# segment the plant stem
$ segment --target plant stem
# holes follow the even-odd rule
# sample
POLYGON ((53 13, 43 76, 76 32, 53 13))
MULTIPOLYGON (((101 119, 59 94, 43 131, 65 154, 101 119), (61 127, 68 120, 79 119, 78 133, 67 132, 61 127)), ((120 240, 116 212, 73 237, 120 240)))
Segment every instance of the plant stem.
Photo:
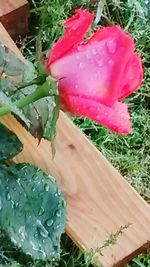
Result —
MULTIPOLYGON (((50 88, 51 87, 47 86, 47 82, 46 82, 40 86, 31 94, 24 97, 20 99, 15 102, 14 103, 15 106, 20 109, 38 100, 42 98, 50 95, 50 88)), ((10 107, 5 106, 0 108, 0 117, 5 115, 11 112, 12 111, 10 107)))

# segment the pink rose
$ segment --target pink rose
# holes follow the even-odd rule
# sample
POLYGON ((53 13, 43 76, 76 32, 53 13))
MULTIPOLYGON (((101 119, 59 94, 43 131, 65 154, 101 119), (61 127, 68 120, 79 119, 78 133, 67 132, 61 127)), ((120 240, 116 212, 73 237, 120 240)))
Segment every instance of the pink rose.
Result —
POLYGON ((141 59, 135 51, 135 45, 133 39, 128 35, 118 26, 106 27, 98 30, 92 37, 87 40, 84 39, 87 32, 93 21, 93 15, 86 10, 78 9, 76 15, 66 21, 65 24, 66 29, 64 35, 54 45, 47 57, 47 67, 52 76, 58 80, 58 86, 62 105, 66 108, 64 109, 76 116, 81 116, 89 118, 105 126, 118 133, 127 133, 131 132, 131 127, 130 116, 128 112, 128 107, 126 103, 121 102, 121 99, 126 97, 135 91, 141 85, 143 77, 143 72, 141 59))

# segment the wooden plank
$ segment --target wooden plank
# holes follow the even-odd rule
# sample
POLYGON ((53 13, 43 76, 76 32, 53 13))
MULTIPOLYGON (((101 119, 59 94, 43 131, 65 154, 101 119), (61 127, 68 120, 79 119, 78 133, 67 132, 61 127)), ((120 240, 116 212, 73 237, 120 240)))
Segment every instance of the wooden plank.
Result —
POLYGON ((29 6, 27 1, 25 0, 0 0, 0 21, 4 26, 11 36, 12 38, 16 40, 18 37, 19 36, 23 37, 26 35, 28 27, 28 22, 29 6))
MULTIPOLYGON (((61 187, 67 203, 67 217, 66 232, 76 243, 80 247, 85 251, 101 246, 105 240, 109 238, 110 234, 115 233, 120 227, 130 223, 132 223, 117 240, 116 244, 103 250, 103 256, 99 255, 99 261, 106 267, 110 267, 114 265, 119 266, 123 266, 126 262, 139 253, 150 238, 150 210, 148 205, 117 171, 90 142, 70 120, 61 112, 59 119, 56 143, 56 156, 52 161, 50 143, 44 140, 38 146, 38 142, 10 115, 1 118, 1 121, 16 133, 24 145, 24 150, 15 159, 16 162, 28 162, 33 163, 54 176, 57 180, 61 187)), ((14 44, 11 39, 8 40, 8 35, 1 26, 0 29, 0 40, 4 42, 7 40, 7 45, 21 58, 23 57, 18 50, 14 49, 14 44)))

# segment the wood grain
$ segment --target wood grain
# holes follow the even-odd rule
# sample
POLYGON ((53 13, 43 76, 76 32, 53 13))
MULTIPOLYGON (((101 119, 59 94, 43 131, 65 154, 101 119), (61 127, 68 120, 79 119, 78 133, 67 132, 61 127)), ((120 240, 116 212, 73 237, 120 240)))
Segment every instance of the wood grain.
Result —
MULTIPOLYGON (((102 245, 109 237, 123 226, 129 223, 131 224, 117 240, 116 244, 103 250, 103 256, 98 255, 98 260, 104 267, 121 266, 142 250, 150 238, 150 210, 148 205, 117 171, 65 115, 61 113, 59 118, 56 142, 56 155, 52 161, 50 143, 44 140, 38 146, 38 142, 10 115, 1 118, 1 121, 16 133, 24 145, 24 150, 15 159, 16 162, 29 162, 39 166, 44 170, 56 177, 57 180, 61 187, 66 200, 68 209, 67 216, 66 232, 76 243, 80 247, 87 252, 92 248, 96 248, 102 245)), ((1 26, 0 31, 0 40, 4 42, 7 40, 7 45, 14 50, 19 57, 22 58, 20 52, 14 48, 14 44, 10 38, 8 43, 8 35, 1 26)))
POLYGON ((23 37, 26 35, 28 27, 28 22, 29 6, 27 1, 25 0, 0 0, 0 21, 4 26, 11 36, 12 38, 16 40, 18 37, 18 36, 23 37))

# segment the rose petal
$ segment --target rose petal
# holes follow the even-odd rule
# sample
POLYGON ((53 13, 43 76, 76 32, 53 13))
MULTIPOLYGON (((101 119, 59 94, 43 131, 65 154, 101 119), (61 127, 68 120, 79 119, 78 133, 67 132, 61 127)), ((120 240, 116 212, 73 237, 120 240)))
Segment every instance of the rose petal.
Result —
POLYGON ((131 127, 130 116, 128 112, 128 107, 126 103, 119 102, 115 102, 113 106, 109 107, 89 99, 84 99, 80 97, 69 96, 67 95, 63 95, 62 98, 62 102, 67 111, 71 113, 72 115, 77 116, 81 116, 89 118, 98 123, 99 123, 120 134, 130 133, 131 131, 131 127))
POLYGON ((124 33, 118 25, 113 27, 109 27, 99 31, 90 40, 88 44, 80 45, 75 49, 70 51, 70 53, 54 62, 50 67, 51 73, 56 79, 60 79, 59 85, 59 89, 61 94, 68 94, 76 96, 80 96, 85 98, 89 98, 97 101, 109 106, 113 105, 120 97, 122 85, 121 85, 127 63, 134 52, 134 43, 132 39, 124 33), (100 39, 101 32, 103 37, 100 39))
POLYGON ((77 44, 82 42, 84 38, 85 34, 88 30, 92 23, 94 15, 89 12, 85 10, 79 9, 77 10, 76 11, 76 15, 66 21, 64 25, 65 25, 66 29, 64 34, 63 37, 56 42, 51 50, 48 55, 48 66, 54 61, 59 58, 63 56, 71 49, 77 44))
POLYGON ((122 88, 120 94, 120 99, 127 97, 127 96, 136 91, 137 88, 141 86, 143 78, 143 71, 141 57, 134 53, 132 57, 129 60, 126 66, 124 75, 123 79, 121 83, 122 88))
POLYGON ((111 38, 114 39, 118 39, 118 36, 122 37, 121 38, 121 42, 125 41, 126 42, 128 41, 130 44, 132 50, 136 49, 135 48, 134 40, 123 30, 122 29, 119 25, 115 25, 113 26, 109 26, 102 28, 98 29, 87 42, 89 44, 93 43, 94 42, 98 42, 108 38, 108 37, 111 32, 111 38))

